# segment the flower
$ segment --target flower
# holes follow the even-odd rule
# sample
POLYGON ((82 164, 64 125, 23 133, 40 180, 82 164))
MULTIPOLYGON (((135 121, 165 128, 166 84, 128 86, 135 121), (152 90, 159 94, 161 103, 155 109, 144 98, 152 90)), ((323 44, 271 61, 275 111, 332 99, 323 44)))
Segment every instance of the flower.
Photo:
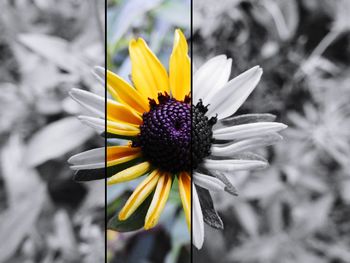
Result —
POLYGON ((276 117, 270 114, 249 114, 233 116, 257 85, 262 75, 262 69, 257 66, 250 69, 233 79, 229 81, 231 70, 231 60, 222 55, 211 59, 198 69, 193 78, 193 94, 194 142, 198 137, 201 142, 200 146, 205 153, 197 159, 193 158, 196 162, 192 176, 194 185, 192 189, 193 207, 193 244, 200 249, 204 241, 204 222, 215 228, 223 228, 222 222, 215 210, 208 190, 215 191, 225 191, 236 196, 236 190, 227 178, 237 171, 264 168, 268 162, 261 156, 248 152, 258 147, 271 145, 282 139, 278 132, 286 128, 285 124, 273 122, 276 117), (200 125, 199 133, 195 125, 200 125))
MULTIPOLYGON (((110 141, 107 147, 107 173, 109 185, 129 181, 145 175, 143 180, 134 191, 120 211, 118 217, 119 221, 127 221, 145 202, 149 206, 144 221, 144 228, 149 229, 155 226, 166 203, 173 183, 177 177, 179 192, 185 213, 187 223, 190 230, 191 210, 191 136, 190 62, 187 43, 183 33, 176 29, 173 49, 169 64, 169 75, 164 67, 149 48, 143 39, 132 40, 129 45, 129 50, 132 66, 131 75, 133 86, 112 72, 107 70, 107 89, 112 98, 107 98, 107 128, 105 132, 104 108, 105 102, 104 98, 82 90, 71 90, 71 96, 93 114, 92 116, 80 116, 81 120, 105 135, 110 141), (127 145, 114 145, 112 139, 128 139, 127 145), (145 201, 151 198, 150 204, 145 201)), ((104 148, 99 148, 75 155, 69 159, 73 169, 78 170, 76 178, 86 180, 103 178, 104 170, 104 148)), ((98 68, 97 73, 100 79, 104 79, 104 69, 98 68)))
MULTIPOLYGON (((213 227, 222 228, 222 223, 214 208, 209 191, 223 190, 236 196, 236 190, 227 177, 236 171, 262 168, 267 165, 267 160, 248 151, 258 147, 270 145, 282 139, 278 132, 287 127, 283 124, 274 122, 275 116, 268 114, 250 114, 233 116, 257 85, 262 75, 262 70, 258 67, 254 67, 230 81, 231 61, 224 56, 217 56, 207 62, 193 75, 193 103, 190 95, 191 78, 187 42, 181 31, 176 30, 173 51, 170 58, 169 77, 166 70, 142 39, 130 41, 129 49, 132 65, 131 79, 134 87, 112 72, 107 70, 107 88, 112 98, 107 98, 107 128, 105 132, 105 98, 85 91, 73 89, 70 95, 90 112, 90 116, 79 116, 81 120, 108 138, 107 153, 107 168, 108 184, 115 184, 135 179, 144 175, 143 180, 134 191, 118 214, 118 220, 127 221, 141 206, 147 206, 144 218, 144 228, 149 229, 156 225, 167 200, 173 183, 178 178, 178 188, 189 229, 191 229, 191 187, 193 207, 193 244, 200 249, 204 241, 204 221, 213 227), (115 145, 114 139, 129 140, 126 145, 115 145)), ((70 158, 71 168, 77 170, 76 179, 82 180, 99 179, 105 177, 105 147, 78 154, 70 158)), ((103 83, 105 70, 98 67, 97 74, 103 83)))

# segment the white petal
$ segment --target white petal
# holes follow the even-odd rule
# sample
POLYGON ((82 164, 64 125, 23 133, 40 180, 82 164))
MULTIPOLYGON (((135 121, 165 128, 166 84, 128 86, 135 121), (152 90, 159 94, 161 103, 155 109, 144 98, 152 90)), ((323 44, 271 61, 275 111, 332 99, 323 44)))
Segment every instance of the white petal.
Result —
POLYGON ((94 69, 93 73, 100 83, 104 86, 105 86, 105 74, 106 70, 102 67, 98 66, 97 65, 94 69))
POLYGON ((83 152, 75 155, 70 158, 69 157, 68 163, 72 164, 71 169, 75 170, 90 169, 102 168, 105 167, 105 147, 101 147, 103 148, 98 148, 83 152))
POLYGON ((81 105, 91 113, 95 116, 98 117, 104 118, 105 116, 105 98, 84 90, 73 88, 70 92, 70 96, 81 105))
POLYGON ((243 160, 233 159, 219 160, 205 159, 201 165, 205 168, 209 170, 218 171, 224 172, 224 173, 237 171, 246 170, 265 168, 268 165, 267 162, 260 160, 243 160))
POLYGON ((247 98, 254 89, 258 83, 260 79, 262 74, 262 70, 258 65, 252 68, 241 74, 226 84, 222 89, 217 91, 214 95, 210 103, 209 109, 207 115, 211 117, 218 114, 218 119, 222 119, 231 115, 234 114, 247 98))
POLYGON ((192 225, 193 223, 192 227, 193 245, 198 248, 196 249, 201 249, 203 245, 204 239, 204 223, 203 216, 198 196, 195 185, 192 185, 192 198, 193 208, 192 221, 193 219, 192 225))
POLYGON ((98 132, 99 133, 103 133, 105 130, 105 120, 103 119, 87 116, 78 116, 79 120, 86 125, 92 128, 98 132))
POLYGON ((205 188, 212 191, 225 191, 225 184, 217 178, 199 173, 198 172, 194 172, 192 176, 194 183, 198 185, 203 188, 205 188))
POLYGON ((224 144, 213 144, 211 148, 211 154, 214 156, 229 156, 236 153, 240 152, 247 151, 258 148, 258 147, 267 146, 271 145, 283 139, 283 137, 276 133, 272 133, 265 136, 263 136, 255 137, 238 141, 231 142, 224 144))
POLYGON ((227 58, 224 54, 213 58, 208 61, 202 66, 198 70, 194 75, 193 81, 194 89, 193 96, 193 100, 195 104, 201 99, 202 99, 205 105, 209 103, 210 99, 214 93, 221 89, 227 82, 229 78, 231 70, 232 60, 227 58))
POLYGON ((260 122, 256 123, 252 123, 232 126, 230 127, 224 127, 217 129, 213 131, 213 138, 220 140, 234 140, 253 137, 258 136, 260 137, 267 134, 280 131, 288 127, 284 124, 275 122, 260 122))

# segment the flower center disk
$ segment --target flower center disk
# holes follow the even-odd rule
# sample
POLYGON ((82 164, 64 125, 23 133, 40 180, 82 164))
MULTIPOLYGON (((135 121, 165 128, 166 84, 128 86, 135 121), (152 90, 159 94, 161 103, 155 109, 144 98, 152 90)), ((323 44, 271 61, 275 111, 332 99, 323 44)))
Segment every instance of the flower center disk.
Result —
POLYGON ((189 103, 181 102, 171 98, 167 95, 160 95, 158 97, 159 105, 154 100, 150 100, 150 104, 151 110, 143 115, 143 123, 140 127, 140 134, 135 145, 141 147, 144 157, 157 168, 167 172, 177 173, 181 171, 189 171, 191 166, 190 150, 191 138, 191 118, 190 105, 189 103))
POLYGON ((204 106, 201 100, 194 106, 192 106, 192 169, 196 169, 198 165, 202 162, 204 158, 210 155, 210 151, 211 145, 213 141, 213 134, 212 129, 213 125, 217 122, 217 118, 215 117, 208 118, 205 114, 208 110, 207 106, 204 106))
POLYGON ((205 116, 206 108, 201 105, 191 106, 189 97, 182 101, 178 101, 166 95, 159 94, 158 98, 159 104, 150 99, 150 111, 143 114, 143 123, 140 127, 140 135, 133 142, 133 146, 141 147, 143 155, 153 166, 167 172, 176 173, 184 171, 190 172, 193 169, 202 161, 202 159, 210 154, 210 148, 212 140, 212 122, 205 116), (193 139, 191 143, 191 134, 193 139))

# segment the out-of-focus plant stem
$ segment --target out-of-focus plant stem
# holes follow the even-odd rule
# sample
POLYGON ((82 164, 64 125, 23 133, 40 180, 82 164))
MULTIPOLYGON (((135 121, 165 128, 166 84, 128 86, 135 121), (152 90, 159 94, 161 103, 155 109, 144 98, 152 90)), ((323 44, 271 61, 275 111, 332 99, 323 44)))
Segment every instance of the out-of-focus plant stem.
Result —
POLYGON ((344 33, 344 31, 342 31, 333 29, 328 32, 328 33, 319 43, 306 60, 301 65, 299 69, 296 73, 297 78, 312 71, 314 61, 316 61, 326 50, 330 45, 344 33))

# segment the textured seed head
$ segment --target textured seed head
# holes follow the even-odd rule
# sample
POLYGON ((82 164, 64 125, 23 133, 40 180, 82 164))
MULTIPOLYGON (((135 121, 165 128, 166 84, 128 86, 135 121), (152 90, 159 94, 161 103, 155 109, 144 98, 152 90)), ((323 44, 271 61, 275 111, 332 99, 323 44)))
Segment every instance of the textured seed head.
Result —
POLYGON ((177 173, 183 171, 190 171, 195 168, 204 158, 210 154, 210 148, 212 140, 212 131, 213 119, 208 120, 205 115, 206 109, 201 102, 195 106, 191 106, 188 96, 184 101, 178 101, 166 95, 159 94, 158 98, 159 104, 150 99, 151 110, 143 115, 143 123, 140 127, 140 134, 133 142, 133 146, 141 147, 143 156, 156 167, 166 172, 177 173))
POLYGON ((198 105, 192 106, 192 161, 191 165, 194 170, 202 161, 206 157, 210 155, 210 150, 212 142, 212 127, 217 121, 216 117, 209 118, 204 114, 208 111, 207 106, 203 106, 202 101, 196 104, 198 105))

